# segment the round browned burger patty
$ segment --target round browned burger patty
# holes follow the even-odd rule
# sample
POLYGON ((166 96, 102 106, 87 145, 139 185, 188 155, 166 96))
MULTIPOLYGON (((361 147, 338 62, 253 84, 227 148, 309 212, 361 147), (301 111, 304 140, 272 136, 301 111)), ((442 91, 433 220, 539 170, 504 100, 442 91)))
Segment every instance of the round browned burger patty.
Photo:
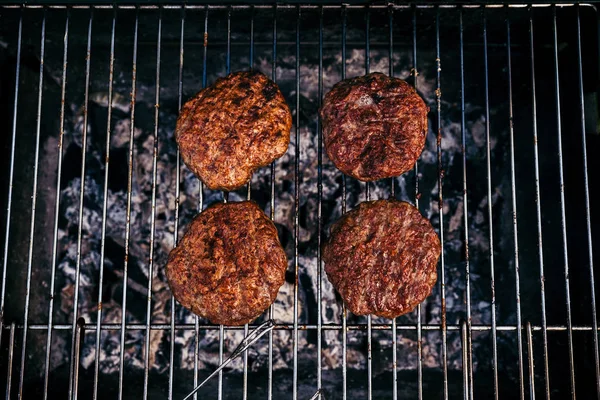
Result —
POLYGON ((368 75, 344 80, 336 84, 325 97, 320 112, 327 155, 339 170, 348 175, 363 181, 369 181, 398 176, 413 168, 424 147, 427 133, 427 118, 428 108, 412 86, 400 79, 387 76, 381 73, 372 73, 368 75))
POLYGON ((209 320, 214 324, 241 325, 251 322, 263 313, 275 299, 279 289, 284 282, 287 265, 286 255, 279 241, 276 228, 272 222, 254 202, 219 203, 208 208, 194 218, 178 245, 171 251, 166 268, 166 275, 173 295, 182 305, 196 314, 209 320))
POLYGON ((285 154, 289 145, 292 120, 289 108, 277 85, 261 73, 252 71, 233 73, 224 78, 220 78, 212 85, 202 90, 182 107, 176 126, 175 135, 183 161, 204 183, 209 188, 215 190, 231 190, 241 187, 251 179, 253 171, 260 167, 265 166, 285 154))
POLYGON ((416 208, 408 203, 394 200, 380 200, 361 203, 358 207, 341 217, 331 228, 331 236, 324 246, 323 255, 327 276, 353 314, 358 315, 374 314, 385 318, 394 318, 409 312, 429 295, 437 279, 436 267, 441 248, 438 237, 428 220, 424 218, 416 208))

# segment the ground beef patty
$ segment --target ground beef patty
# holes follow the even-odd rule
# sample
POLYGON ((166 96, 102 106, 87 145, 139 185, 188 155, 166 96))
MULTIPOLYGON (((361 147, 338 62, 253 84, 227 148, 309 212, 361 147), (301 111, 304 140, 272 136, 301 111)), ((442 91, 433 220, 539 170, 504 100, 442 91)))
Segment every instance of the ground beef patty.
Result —
POLYGON ((267 165, 283 155, 288 149, 292 120, 289 108, 277 85, 260 72, 235 72, 219 79, 212 85, 202 90, 182 107, 176 126, 175 135, 183 161, 211 190, 231 190, 241 187, 250 180, 254 169, 267 165))
POLYGON ((427 118, 428 108, 412 86, 400 79, 387 76, 381 73, 372 73, 368 75, 345 80, 337 83, 325 97, 320 112, 322 120, 324 140, 328 156, 339 170, 348 175, 363 181, 371 181, 400 175, 413 168, 424 147, 427 131, 427 118))
POLYGON ((166 268, 166 276, 174 296, 184 307, 216 324, 233 325, 242 325, 256 319, 275 299, 279 289, 284 282, 287 265, 286 255, 279 241, 276 227, 255 203, 247 201, 243 202, 215 204, 196 216, 176 248, 171 251, 166 268))
POLYGON ((357 208, 346 214, 331 227, 331 236, 324 246, 323 255, 327 276, 344 300, 348 308, 356 315, 373 314, 388 318, 394 318, 409 312, 429 295, 437 279, 436 267, 441 248, 439 239, 428 220, 424 218, 416 208, 408 203, 394 200, 379 200, 361 203, 357 208))

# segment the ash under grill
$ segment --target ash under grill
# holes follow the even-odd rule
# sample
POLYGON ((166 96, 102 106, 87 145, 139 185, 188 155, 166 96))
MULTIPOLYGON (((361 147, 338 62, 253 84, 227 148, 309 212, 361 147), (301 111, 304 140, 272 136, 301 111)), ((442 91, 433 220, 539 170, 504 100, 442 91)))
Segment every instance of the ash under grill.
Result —
POLYGON ((272 315, 278 325, 199 392, 198 397, 269 398, 280 396, 308 399, 321 387, 326 398, 466 397, 585 396, 600 391, 593 250, 598 244, 591 188, 598 182, 598 160, 593 155, 600 142, 597 126, 598 49, 596 12, 591 6, 557 7, 433 6, 425 4, 410 7, 389 5, 169 6, 0 7, 2 145, 4 218, 0 342, 3 362, 0 373, 8 397, 40 398, 44 396, 181 398, 220 364, 250 330, 272 315), (253 198, 275 222, 289 261, 288 278, 271 310, 251 327, 226 328, 208 324, 173 302, 163 270, 167 255, 199 209, 224 199, 223 193, 205 190, 179 159, 173 132, 180 104, 218 77, 245 68, 255 68, 276 80, 295 116, 287 155, 255 173, 249 188, 230 193, 227 201, 253 198), (393 321, 349 315, 322 271, 319 249, 332 222, 364 200, 392 197, 415 203, 440 234, 443 250, 435 291, 416 311, 393 321), (413 83, 430 108, 427 144, 415 170, 394 179, 366 184, 342 176, 324 154, 317 111, 323 95, 339 80, 378 70, 413 83))

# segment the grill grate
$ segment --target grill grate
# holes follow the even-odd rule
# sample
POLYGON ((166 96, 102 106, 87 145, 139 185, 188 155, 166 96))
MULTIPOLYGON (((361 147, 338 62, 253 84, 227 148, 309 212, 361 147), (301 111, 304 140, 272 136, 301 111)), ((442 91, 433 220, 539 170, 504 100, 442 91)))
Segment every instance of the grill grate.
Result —
POLYGON ((586 156, 598 143, 598 132, 586 127, 598 118, 593 96, 598 82, 597 19, 594 8, 587 5, 463 5, 440 4, 400 5, 163 5, 116 6, 98 5, 0 7, 1 37, 14 86, 0 85, 11 136, 5 139, 6 210, 2 278, 0 336, 6 397, 103 397, 108 389, 120 398, 133 396, 182 398, 214 369, 200 354, 214 346, 213 366, 222 363, 230 345, 261 323, 229 328, 209 324, 156 294, 165 290, 160 273, 164 256, 177 241, 191 213, 188 189, 192 181, 179 156, 164 161, 176 115, 186 98, 218 76, 237 69, 258 68, 278 82, 295 114, 289 155, 258 172, 246 189, 230 194, 209 192, 195 179, 197 212, 213 202, 254 198, 284 231, 287 216, 291 222, 287 245, 290 287, 291 318, 282 318, 281 304, 275 303, 266 314, 277 323, 266 339, 263 369, 253 367, 260 354, 244 351, 239 365, 193 397, 277 397, 307 398, 320 389, 327 398, 440 397, 543 396, 600 393, 600 372, 594 274, 591 200, 596 161, 586 156), (326 296, 334 296, 323 275, 320 250, 328 224, 363 199, 390 197, 413 201, 437 228, 442 244, 438 286, 431 297, 412 314, 393 320, 351 317, 342 304, 334 317, 326 296), (364 185, 335 171, 323 153, 323 139, 316 111, 334 80, 378 70, 408 79, 432 107, 426 153, 408 176, 364 185), (122 226, 114 227, 114 181, 124 174, 122 226), (122 232, 120 287, 107 274, 115 269, 109 245, 122 232), (187 338, 193 338, 192 372, 180 366, 187 338), (114 370, 105 372, 100 355, 115 351, 119 358, 114 370), (143 235, 145 280, 140 284, 138 236, 143 235), (100 173, 97 199, 90 201, 90 176, 100 173), (105 88, 107 97, 102 107, 91 88, 105 88), (275 342, 291 339, 288 359, 275 342), (107 308, 106 289, 116 290, 115 305, 107 308), (402 339, 416 358, 409 368, 398 365, 410 356, 402 339), (125 147, 114 142, 118 129, 125 129, 125 147), (125 158, 126 171, 113 172, 119 157, 125 158), (314 284, 315 314, 306 291, 314 284), (118 338, 118 349, 104 349, 111 337, 118 338), (87 213, 95 207, 100 219, 92 224, 87 213), (99 247, 99 258, 87 260, 93 246, 99 247), (80 150, 78 163, 69 157, 74 147, 80 150), (141 330, 141 347, 129 344, 141 330), (89 238, 93 229, 100 231, 98 244, 89 238), (115 119, 130 121, 125 128, 115 127, 115 119), (340 351, 339 364, 325 359, 340 351), (131 92, 124 101, 119 100, 125 87, 131 92), (53 134, 57 147, 46 145, 53 134), (36 106, 35 120, 26 114, 36 106), (106 110, 101 119, 93 107, 106 110), (51 166, 56 180, 45 175, 51 166), (70 265, 66 253, 75 248, 70 265), (28 72, 32 62, 38 74, 28 72), (138 306, 141 318, 131 314, 138 306), (67 123, 82 120, 72 129, 67 123))

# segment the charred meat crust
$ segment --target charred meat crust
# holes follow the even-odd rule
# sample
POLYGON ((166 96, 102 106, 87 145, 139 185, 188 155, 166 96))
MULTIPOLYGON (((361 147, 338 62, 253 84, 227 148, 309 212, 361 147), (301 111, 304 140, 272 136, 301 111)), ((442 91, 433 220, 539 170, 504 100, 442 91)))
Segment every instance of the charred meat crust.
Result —
POLYGON ((356 315, 374 314, 385 318, 394 318, 411 311, 429 295, 437 279, 437 263, 441 250, 439 238, 428 220, 422 216, 416 208, 408 203, 394 200, 376 200, 362 203, 355 209, 347 213, 332 225, 330 239, 324 244, 323 257, 328 278, 342 297, 348 308, 356 315))
POLYGON ((263 313, 275 299, 279 289, 284 282, 287 265, 286 255, 280 243, 275 225, 253 201, 232 203, 218 203, 208 208, 194 218, 178 245, 171 251, 166 268, 166 275, 173 294, 180 303, 194 313, 209 320, 214 324, 241 325, 251 322, 263 313))
POLYGON ((428 108, 412 86, 400 79, 387 76, 381 73, 372 73, 367 75, 338 82, 325 97, 320 111, 323 127, 323 134, 327 155, 339 170, 350 176, 363 181, 372 181, 400 175, 413 168, 424 147, 427 131, 427 118, 428 108))
POLYGON ((289 145, 292 120, 289 108, 277 85, 260 72, 252 71, 233 73, 223 78, 219 78, 214 84, 202 90, 182 107, 175 130, 175 135, 183 161, 204 183, 209 188, 215 190, 234 190, 246 184, 251 178, 253 171, 260 167, 265 166, 285 154, 289 145))

